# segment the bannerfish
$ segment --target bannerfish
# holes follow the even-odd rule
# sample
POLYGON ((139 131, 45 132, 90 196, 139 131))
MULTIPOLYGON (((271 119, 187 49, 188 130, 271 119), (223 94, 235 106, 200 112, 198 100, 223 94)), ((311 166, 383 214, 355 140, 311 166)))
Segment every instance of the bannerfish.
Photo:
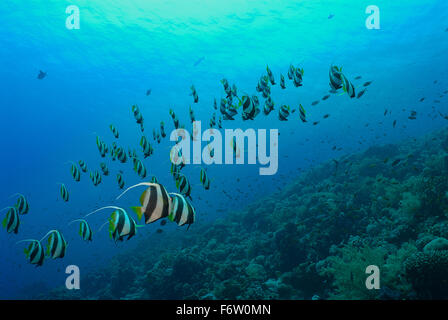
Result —
POLYGON ((42 266, 45 258, 45 255, 43 247, 40 241, 33 239, 28 239, 17 242, 17 244, 23 242, 31 242, 28 247, 24 249, 24 252, 26 256, 30 263, 36 265, 36 267, 38 266, 42 266))
POLYGON ((60 192, 62 199, 66 202, 70 201, 69 200, 69 194, 66 187, 63 183, 60 183, 61 187, 60 188, 60 192))
POLYGON ((24 215, 22 214, 27 214, 29 210, 29 204, 25 196, 19 193, 12 195, 14 196, 18 195, 19 196, 15 205, 16 208, 19 214, 24 215))
POLYGON ((191 199, 191 186, 186 176, 180 173, 176 181, 176 186, 181 194, 187 197, 190 197, 191 199))
POLYGON ((290 114, 290 107, 286 105, 282 105, 279 110, 279 120, 282 121, 287 121, 287 119, 290 114))
POLYGON ((119 133, 116 127, 112 124, 110 124, 109 128, 110 128, 114 136, 114 137, 118 139, 119 137, 119 133))
POLYGON ((8 209, 8 210, 5 217, 2 222, 2 226, 6 229, 7 233, 13 233, 17 235, 20 224, 20 222, 18 210, 16 207, 7 207, 1 210, 0 211, 0 212, 5 210, 8 209))
POLYGON ((300 103, 299 108, 299 115, 302 122, 307 122, 306 117, 306 112, 302 105, 300 103))
POLYGON ((130 207, 137 215, 140 220, 144 215, 145 219, 145 223, 148 224, 163 218, 167 217, 171 211, 172 205, 170 198, 167 192, 163 185, 156 183, 152 183, 144 182, 132 186, 127 189, 116 198, 117 201, 120 198, 131 189, 141 186, 146 186, 147 188, 142 194, 140 198, 140 202, 141 206, 130 207))
POLYGON ((70 222, 69 225, 75 222, 80 222, 79 230, 79 234, 84 241, 92 241, 93 232, 87 221, 83 219, 77 219, 70 222))
POLYGON ((175 193, 170 193, 172 204, 172 210, 167 218, 171 221, 177 223, 178 226, 188 225, 187 230, 188 230, 190 226, 195 220, 195 210, 193 207, 183 195, 175 193))
POLYGON ((103 162, 101 162, 100 165, 100 167, 102 171, 104 176, 108 176, 109 175, 109 171, 107 165, 103 162))
POLYGON ((210 186, 210 181, 208 177, 207 173, 205 169, 201 168, 200 175, 200 181, 204 187, 205 190, 209 190, 210 186))
POLYGON ((80 167, 83 172, 87 172, 87 167, 86 163, 82 160, 79 160, 78 163, 80 167))
POLYGON ((123 189, 125 184, 123 177, 121 173, 118 173, 117 176, 117 182, 120 189, 123 189))
POLYGON ((63 258, 65 256, 67 245, 67 243, 64 238, 61 232, 57 230, 50 230, 40 241, 40 242, 48 236, 48 241, 47 243, 45 255, 50 257, 53 259, 59 258, 63 258))

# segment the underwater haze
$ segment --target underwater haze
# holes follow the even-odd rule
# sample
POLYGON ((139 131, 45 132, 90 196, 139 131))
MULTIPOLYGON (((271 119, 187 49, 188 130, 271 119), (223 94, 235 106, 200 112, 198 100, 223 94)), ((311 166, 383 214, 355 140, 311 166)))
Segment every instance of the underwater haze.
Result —
MULTIPOLYGON (((3 0, 0 4, 0 150, 0 222, 0 299, 447 299, 448 292, 448 2, 442 0, 376 1, 352 0, 326 1, 304 0, 207 0, 23 1, 3 0), (229 144, 244 164, 188 164, 179 167, 170 162, 171 131, 183 127, 194 135, 192 120, 201 121, 202 132, 211 127, 223 136, 223 151, 229 144), (278 152, 278 168, 270 175, 260 175, 261 161, 248 165, 249 146, 224 142, 225 129, 278 129, 278 144, 266 146, 271 158, 278 152), (366 266, 377 265, 381 273, 381 288, 366 289, 366 266), (79 290, 66 289, 67 266, 78 266, 81 277, 79 290), (144 181, 154 184, 133 188, 117 199, 126 189, 144 181), (107 205, 118 208, 101 210, 87 217, 90 213, 107 205)), ((203 140, 201 150, 210 152, 203 140)))

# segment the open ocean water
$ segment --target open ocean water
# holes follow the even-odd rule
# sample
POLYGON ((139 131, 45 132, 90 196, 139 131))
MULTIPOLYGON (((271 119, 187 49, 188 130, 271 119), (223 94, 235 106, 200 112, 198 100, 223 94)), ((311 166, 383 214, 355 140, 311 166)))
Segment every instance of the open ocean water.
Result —
MULTIPOLYGON (((0 3, 0 208, 5 227, 0 229, 0 299, 443 299, 448 298, 448 260, 448 121, 448 3, 443 0, 377 1, 352 0, 328 1, 199 0, 133 1, 19 1, 5 0, 0 3), (193 136, 190 107, 203 132, 211 126, 223 136, 222 155, 229 144, 244 160, 244 164, 187 164, 178 175, 172 173, 170 133, 176 128, 169 110, 193 136), (163 213, 161 218, 147 225, 130 207, 138 205, 145 187, 134 188, 117 200, 124 189, 141 182, 150 182, 153 176, 170 193, 178 193, 192 208, 178 214, 194 223, 180 227, 163 213), (260 176, 261 163, 247 164, 250 147, 224 141, 225 129, 255 129, 278 130, 278 144, 266 147, 278 161, 274 174, 260 176), (85 219, 93 232, 92 242, 81 239, 79 222, 68 224, 103 206, 123 207, 125 218, 138 223, 134 237, 113 240, 109 235, 122 225, 108 222, 114 209, 102 210, 85 219), (33 243, 17 241, 42 238, 51 230, 56 230, 41 241, 43 251, 50 247, 40 267, 31 263, 37 252, 23 253, 33 243), (66 290, 66 267, 75 264, 81 273, 80 290, 66 290), (373 264, 381 270, 381 288, 367 289, 365 268, 373 264), (141 138, 145 136, 154 152, 145 158, 141 138), (29 211, 22 214, 17 193, 29 204, 29 211), (341 87, 331 90, 331 75, 338 77, 341 87), (273 110, 265 114, 267 96, 274 102, 273 110), (206 191, 201 174, 201 167, 211 186, 206 191), (126 185, 120 190, 117 176, 120 172, 126 185), (86 172, 81 171, 80 159, 88 166, 86 172), (165 137, 161 137, 160 122, 164 122, 165 137), (126 154, 126 163, 120 162, 120 151, 126 154), (65 202, 61 184, 65 185, 68 197, 65 202), (13 228, 17 218, 21 222, 15 234, 13 228), (225 119, 235 109, 234 121, 225 119), (285 88, 280 87, 281 75, 285 78, 285 88), (365 24, 372 14, 372 28, 365 24)), ((160 193, 149 200, 163 206, 160 193)), ((210 153, 203 140, 200 150, 210 153)))

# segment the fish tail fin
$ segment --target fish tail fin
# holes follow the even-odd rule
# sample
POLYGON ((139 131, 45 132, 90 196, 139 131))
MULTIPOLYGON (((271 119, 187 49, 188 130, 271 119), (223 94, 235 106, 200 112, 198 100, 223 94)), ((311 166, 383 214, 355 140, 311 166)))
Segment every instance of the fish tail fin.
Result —
POLYGON ((130 208, 136 213, 136 214, 139 220, 141 220, 142 216, 143 216, 143 212, 142 207, 134 206, 130 208))

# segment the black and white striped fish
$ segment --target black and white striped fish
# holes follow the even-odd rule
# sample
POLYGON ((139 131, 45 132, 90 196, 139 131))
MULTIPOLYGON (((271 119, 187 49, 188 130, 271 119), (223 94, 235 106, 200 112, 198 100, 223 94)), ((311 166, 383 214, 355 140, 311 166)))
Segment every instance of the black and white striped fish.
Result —
POLYGON ((100 167, 102 171, 104 176, 108 176, 109 175, 109 171, 107 165, 103 162, 101 162, 100 165, 100 167))
POLYGON ((343 91, 347 93, 348 94, 350 98, 354 98, 356 96, 355 89, 355 88, 351 82, 342 74, 342 83, 343 91))
POLYGON ((205 169, 201 168, 200 175, 200 181, 204 187, 205 190, 208 190, 210 187, 210 181, 208 177, 207 173, 205 169))
POLYGON ((285 83, 285 79, 283 75, 281 73, 280 78, 280 87, 283 89, 287 88, 286 87, 285 83))
POLYGON ((192 108, 191 107, 190 105, 189 109, 189 113, 191 122, 192 124, 195 120, 194 112, 192 108))
POLYGON ((99 185, 102 181, 101 175, 96 169, 94 172, 90 172, 90 177, 94 186, 95 186, 99 185))
POLYGON ((266 100, 265 99, 265 104, 263 110, 264 114, 267 115, 274 109, 274 102, 271 97, 272 96, 268 96, 266 100))
POLYGON ((254 120, 257 115, 258 115, 260 111, 254 104, 252 100, 249 96, 245 95, 241 98, 239 105, 243 107, 242 115, 242 119, 245 120, 254 120))
POLYGON ((295 87, 299 87, 302 86, 302 85, 304 70, 300 68, 296 68, 294 73, 293 76, 293 82, 295 86, 295 87))
POLYGON ((140 198, 140 202, 141 206, 135 206, 131 208, 137 215, 140 220, 144 215, 145 219, 145 223, 148 224, 163 218, 167 217, 171 211, 172 205, 171 200, 165 188, 161 184, 155 183, 143 182, 130 187, 117 197, 117 200, 126 193, 130 190, 136 187, 142 186, 146 186, 147 188, 142 194, 140 198))
POLYGON ((282 121, 286 121, 289 119, 287 119, 290 114, 290 107, 285 105, 282 105, 279 110, 279 120, 282 121))
POLYGON ((118 173, 117 175, 117 179, 118 185, 120 189, 123 189, 125 184, 123 177, 121 173, 118 173))
POLYGON ((171 200, 172 204, 172 210, 167 218, 171 221, 177 223, 178 226, 188 225, 187 231, 190 226, 195 220, 195 210, 191 204, 187 200, 183 195, 175 193, 170 193, 171 200))
POLYGON ((133 159, 134 167, 134 171, 138 174, 141 179, 142 177, 142 179, 146 177, 147 171, 145 166, 142 161, 136 158, 133 159))
POLYGON ((302 105, 300 103, 299 108, 299 114, 300 118, 302 121, 303 122, 307 122, 306 119, 306 112, 302 105))
POLYGON ((191 195, 191 186, 186 176, 180 173, 177 180, 176 181, 176 186, 181 194, 187 197, 190 197, 191 199, 190 193, 191 195))
POLYGON ((24 249, 24 252, 26 256, 30 263, 36 265, 36 267, 38 266, 42 266, 45 258, 45 255, 43 247, 40 241, 32 239, 28 239, 26 240, 22 240, 16 243, 27 242, 31 242, 28 247, 24 249))
POLYGON ((122 241, 124 236, 128 236, 127 240, 131 239, 136 233, 136 229, 137 225, 132 217, 130 217, 126 211, 122 208, 115 206, 105 206, 94 211, 84 216, 84 219, 100 211, 107 209, 112 209, 114 210, 111 215, 107 222, 105 222, 109 224, 109 234, 111 238, 115 241, 122 241))
POLYGON ((91 228, 87 221, 83 219, 77 219, 70 222, 69 225, 75 222, 80 222, 79 230, 79 234, 84 241, 92 241, 92 239, 93 233, 91 228))
POLYGON ((87 167, 86 163, 82 160, 79 160, 78 163, 80 167, 83 172, 87 172, 87 167))
POLYGON ((47 233, 47 234, 41 241, 46 237, 48 236, 48 240, 46 248, 46 256, 50 256, 53 259, 59 258, 63 258, 65 256, 67 245, 67 243, 64 238, 60 231, 56 230, 52 230, 47 233))
POLYGON ((137 123, 140 124, 141 129, 142 133, 144 131, 144 127, 143 124, 144 120, 142 115, 137 105, 133 105, 132 107, 132 111, 134 115, 134 117, 137 123))
POLYGON ((198 95, 196 90, 193 84, 190 88, 191 90, 191 94, 189 95, 192 95, 194 100, 194 103, 198 103, 198 95))
POLYGON ((121 163, 125 163, 127 161, 127 157, 126 153, 122 147, 118 147, 116 151, 116 155, 118 159, 121 163))
POLYGON ((105 157, 108 151, 107 145, 97 136, 96 143, 101 156, 101 157, 105 157))
POLYGON ((276 84, 275 81, 272 71, 270 70, 268 66, 266 68, 269 80, 272 85, 275 85, 276 84))
POLYGON ((145 158, 149 157, 153 152, 153 148, 152 147, 145 136, 142 136, 141 140, 140 141, 140 145, 142 148, 143 153, 144 157, 145 158))
POLYGON ((294 76, 295 70, 295 68, 291 63, 290 66, 288 70, 288 74, 287 75, 290 80, 292 80, 294 76))
POLYGON ((13 233, 17 234, 20 224, 18 209, 15 207, 7 207, 1 210, 0 211, 2 211, 8 209, 8 210, 5 217, 2 222, 2 226, 6 229, 7 233, 13 233))
POLYGON ((169 113, 171 116, 173 120, 174 125, 176 129, 179 129, 179 121, 176 115, 172 109, 171 110, 170 108, 169 113))
POLYGON ((60 192, 62 199, 66 202, 70 201, 69 200, 69 194, 65 185, 66 184, 61 183, 60 192))
POLYGON ((27 214, 29 210, 29 204, 25 196, 19 193, 18 194, 14 194, 19 196, 16 203, 15 207, 17 208, 19 214, 27 214))
POLYGON ((160 124, 160 130, 162 138, 165 138, 166 136, 166 135, 164 127, 164 123, 163 120, 160 124))
POLYGON ((71 174, 76 182, 79 182, 80 180, 80 171, 75 163, 71 162, 71 174))
POLYGON ((119 133, 116 127, 112 124, 109 125, 111 126, 109 126, 114 136, 114 137, 118 139, 119 137, 119 133))
POLYGON ((136 233, 136 223, 133 218, 130 217, 124 209, 119 208, 113 212, 109 220, 109 233, 111 238, 115 241, 123 241, 123 237, 127 236, 127 240, 131 239, 136 233))
POLYGON ((333 91, 335 91, 341 88, 342 88, 342 68, 340 68, 336 66, 331 65, 330 68, 329 73, 330 83, 329 83, 332 90, 333 91))

